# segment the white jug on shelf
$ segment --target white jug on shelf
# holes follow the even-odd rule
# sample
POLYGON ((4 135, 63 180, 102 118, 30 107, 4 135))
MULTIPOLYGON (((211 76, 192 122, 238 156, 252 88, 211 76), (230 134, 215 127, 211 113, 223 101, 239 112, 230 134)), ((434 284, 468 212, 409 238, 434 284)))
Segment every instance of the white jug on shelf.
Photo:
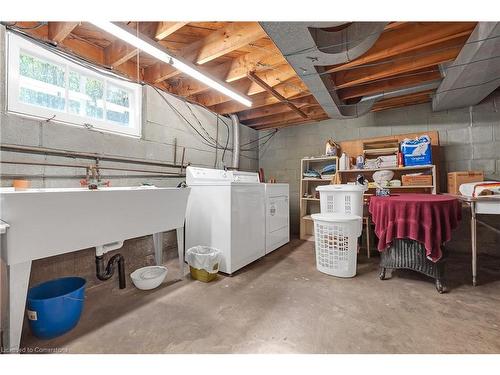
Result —
POLYGON ((350 168, 350 160, 348 156, 345 152, 343 152, 339 160, 339 170, 343 171, 351 169, 350 168))

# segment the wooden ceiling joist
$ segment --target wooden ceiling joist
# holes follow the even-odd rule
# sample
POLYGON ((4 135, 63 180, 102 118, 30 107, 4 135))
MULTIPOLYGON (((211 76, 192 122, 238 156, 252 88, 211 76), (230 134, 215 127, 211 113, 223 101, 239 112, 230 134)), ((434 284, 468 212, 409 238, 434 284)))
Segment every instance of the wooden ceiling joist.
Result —
POLYGON ((442 43, 451 40, 470 35, 476 24, 473 22, 461 22, 439 23, 414 22, 416 23, 406 23, 399 27, 397 31, 388 32, 384 32, 369 51, 360 57, 350 62, 333 67, 325 72, 331 73, 352 68, 361 65, 392 57, 418 49, 442 43))
POLYGON ((133 58, 137 53, 137 49, 131 46, 127 43, 117 40, 108 46, 104 48, 105 63, 110 66, 115 67, 121 65, 127 61, 133 58))
MULTIPOLYGON (((290 111, 290 109, 286 103, 277 102, 278 103, 267 106, 248 110, 237 113, 240 121, 244 121, 257 118, 268 116, 275 114, 285 113, 290 111)), ((300 109, 306 108, 319 105, 316 100, 311 94, 309 96, 294 100, 294 104, 300 109)))
MULTIPOLYGON (((297 80, 292 80, 278 85, 273 88, 290 101, 291 99, 294 103, 295 100, 310 95, 310 93, 302 82, 297 80)), ((229 102, 225 102, 211 107, 211 110, 220 114, 228 114, 242 111, 249 108, 240 103, 233 101, 229 102)), ((277 103, 280 101, 274 96, 266 92, 253 96, 252 99, 252 109, 258 108, 277 103)))
POLYGON ((344 100, 387 92, 401 88, 412 86, 426 82, 440 79, 441 75, 437 66, 433 68, 428 68, 418 71, 413 72, 408 75, 395 76, 394 78, 386 79, 342 89, 338 91, 338 95, 341 100, 344 100))
POLYGON ((293 120, 302 119, 314 118, 325 114, 322 108, 318 106, 312 107, 306 108, 300 112, 304 113, 305 117, 298 114, 294 111, 289 111, 285 113, 271 115, 246 121, 245 124, 251 127, 261 126, 271 124, 293 120))
POLYGON ((79 22, 48 22, 48 39, 56 43, 60 43, 67 38, 70 33, 79 25, 79 22))
POLYGON ((164 39, 178 30, 187 24, 187 22, 158 22, 157 25, 155 33, 155 39, 160 40, 164 39))
POLYGON ((324 120, 328 119, 328 115, 324 114, 316 117, 309 117, 306 119, 300 118, 286 121, 280 120, 276 122, 272 123, 268 123, 263 125, 259 125, 252 128, 256 130, 278 129, 283 128, 294 125, 306 124, 313 123, 324 120))
POLYGON ((384 99, 378 102, 373 106, 372 111, 373 112, 406 106, 424 103, 430 101, 431 95, 435 90, 426 90, 423 91, 406 95, 392 98, 384 99))
POLYGON ((454 60, 460 51, 467 37, 461 37, 437 45, 399 55, 397 59, 381 60, 377 65, 359 66, 353 69, 341 71, 334 73, 334 80, 337 89, 355 86, 368 82, 417 70, 433 66, 449 61, 454 60))
MULTIPOLYGON (((178 55, 189 61, 199 64, 203 64, 229 53, 266 36, 266 35, 258 23, 252 22, 233 22, 223 28, 213 32, 204 38, 186 46, 179 51, 178 55)), ((161 63, 157 63, 145 69, 145 76, 149 80, 156 83, 173 77, 181 73, 168 64, 161 63)))
POLYGON ((307 114, 303 111, 290 102, 278 92, 275 90, 262 79, 254 72, 248 72, 248 78, 253 82, 261 87, 270 94, 275 97, 281 102, 285 103, 293 112, 303 118, 307 118, 307 114))

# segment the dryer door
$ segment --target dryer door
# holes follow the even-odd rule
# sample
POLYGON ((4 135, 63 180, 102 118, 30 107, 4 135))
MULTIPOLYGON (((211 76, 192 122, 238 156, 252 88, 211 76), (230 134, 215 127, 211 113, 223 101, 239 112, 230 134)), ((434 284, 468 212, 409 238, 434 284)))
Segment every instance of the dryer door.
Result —
POLYGON ((284 227, 288 227, 288 198, 285 196, 281 196, 277 197, 273 197, 269 198, 267 209, 268 210, 267 214, 269 218, 269 231, 273 232, 280 229, 284 227))
POLYGON ((289 241, 289 204, 287 196, 267 197, 266 211, 267 209, 266 216, 266 254, 281 246, 289 241))

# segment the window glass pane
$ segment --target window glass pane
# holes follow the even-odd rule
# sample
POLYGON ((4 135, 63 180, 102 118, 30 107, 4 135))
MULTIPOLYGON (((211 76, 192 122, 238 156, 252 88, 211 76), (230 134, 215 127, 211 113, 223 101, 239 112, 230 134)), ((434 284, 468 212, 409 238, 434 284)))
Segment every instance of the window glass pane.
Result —
POLYGON ((28 104, 64 111, 65 107, 65 68, 58 65, 21 52, 19 60, 19 69, 20 73, 19 80, 19 100, 28 104))
POLYGON ((130 93, 127 91, 121 88, 108 83, 106 97, 106 119, 117 123, 125 126, 129 126, 130 118, 130 93))
POLYGON ((103 119, 104 111, 104 81, 91 77, 86 76, 70 70, 69 74, 68 85, 69 94, 68 95, 68 112, 97 119, 103 119))

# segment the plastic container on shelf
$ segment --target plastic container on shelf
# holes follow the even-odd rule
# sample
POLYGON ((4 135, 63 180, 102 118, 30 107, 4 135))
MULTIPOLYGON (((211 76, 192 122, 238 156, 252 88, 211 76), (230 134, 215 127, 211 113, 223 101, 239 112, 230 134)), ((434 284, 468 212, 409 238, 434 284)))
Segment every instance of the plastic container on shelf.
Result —
POLYGON ((358 238, 361 234, 362 221, 361 217, 353 214, 335 213, 329 213, 325 214, 311 214, 314 223, 316 266, 319 271, 334 276, 348 278, 356 275, 357 255, 357 246, 358 238))

